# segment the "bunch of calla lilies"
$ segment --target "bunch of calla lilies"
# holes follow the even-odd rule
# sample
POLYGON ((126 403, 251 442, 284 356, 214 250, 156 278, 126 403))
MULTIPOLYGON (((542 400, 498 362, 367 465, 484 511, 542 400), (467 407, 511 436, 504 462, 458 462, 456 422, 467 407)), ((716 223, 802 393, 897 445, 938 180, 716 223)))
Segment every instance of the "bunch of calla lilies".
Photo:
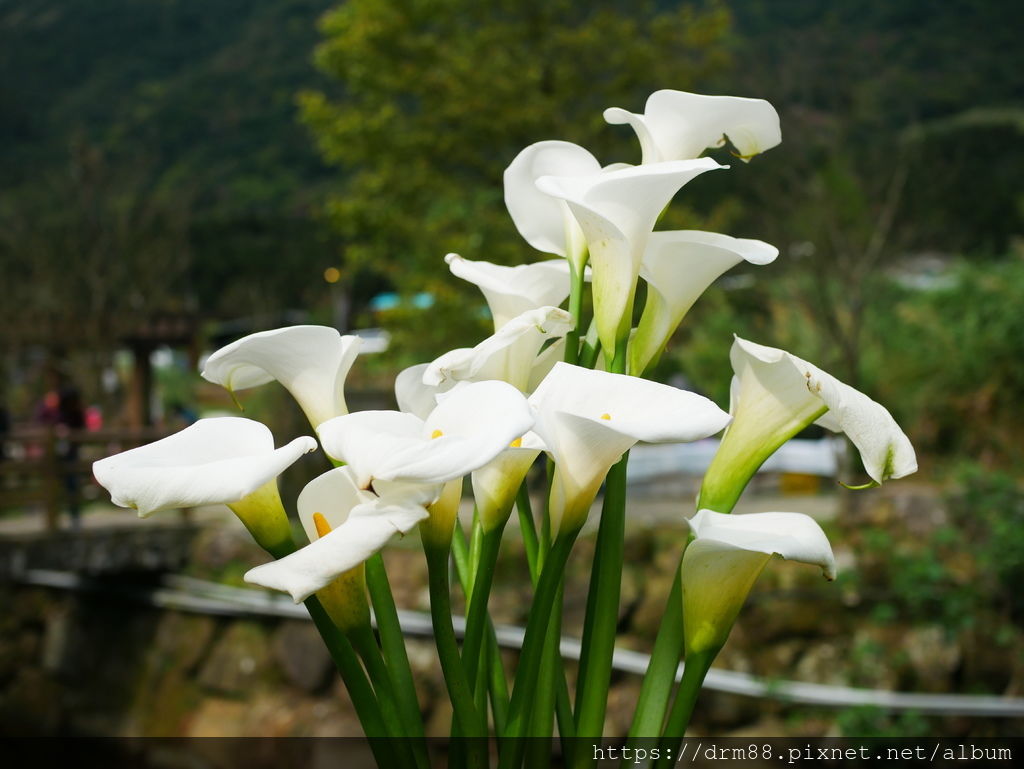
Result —
MULTIPOLYGON (((557 723, 567 764, 584 766, 595 757, 570 738, 602 738, 618 618, 627 496, 626 461, 634 443, 690 442, 725 431, 695 503, 680 499, 679 565, 638 701, 629 741, 657 739, 670 749, 683 737, 702 682, 760 572, 774 556, 815 565, 831 580, 836 567, 828 540, 813 518, 788 511, 730 515, 746 484, 774 450, 812 423, 846 434, 858 450, 871 485, 916 471, 913 447, 885 408, 802 358, 736 337, 730 355, 735 374, 728 413, 705 397, 643 378, 699 295, 722 273, 740 263, 769 264, 779 252, 766 243, 702 231, 653 231, 661 215, 680 188, 707 172, 728 168, 701 153, 725 145, 743 162, 781 142, 778 115, 764 100, 663 91, 651 94, 641 115, 614 108, 603 113, 608 123, 631 125, 642 145, 642 163, 604 166, 584 148, 562 141, 542 141, 524 149, 504 171, 505 203, 518 230, 532 247, 555 258, 512 267, 447 255, 451 273, 480 287, 494 320, 493 336, 399 373, 394 388, 399 410, 348 412, 343 392, 360 340, 324 326, 297 326, 252 334, 212 354, 201 375, 234 393, 276 380, 295 397, 316 434, 278 447, 262 423, 234 417, 204 419, 164 440, 98 461, 93 470, 114 501, 147 516, 160 510, 219 503, 229 506, 273 560, 248 571, 245 580, 304 601, 344 679, 367 736, 398 739, 370 740, 382 767, 428 767, 422 713, 380 550, 394 537, 418 530, 428 567, 433 635, 453 710, 452 735, 461 738, 497 737, 500 769, 543 764, 557 723), (487 603, 502 536, 515 508, 534 589, 518 664, 508 671, 499 653, 487 603), (574 694, 569 690, 559 649, 564 568, 604 487, 574 694), (318 444, 336 466, 307 484, 294 503, 309 544, 297 543, 277 486, 277 475, 318 444), (525 478, 542 454, 546 457, 547 494, 534 512, 525 478), (452 590, 461 591, 467 610, 460 648, 451 611, 452 590), (471 524, 458 516, 467 476, 475 505, 471 524), (647 283, 643 308, 633 308, 640 279, 647 283), (686 661, 680 684, 675 676, 681 658, 686 661)), ((494 758, 485 739, 454 741, 451 764, 483 768, 494 758)))

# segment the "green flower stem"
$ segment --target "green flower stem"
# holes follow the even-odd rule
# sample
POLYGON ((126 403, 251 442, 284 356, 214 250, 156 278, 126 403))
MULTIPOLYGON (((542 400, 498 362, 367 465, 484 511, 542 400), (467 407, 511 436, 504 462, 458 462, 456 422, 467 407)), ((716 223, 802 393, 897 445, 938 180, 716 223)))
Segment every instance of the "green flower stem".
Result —
POLYGON ((559 653, 564 585, 564 581, 559 584, 543 647, 536 688, 536 692, 531 709, 529 734, 531 738, 527 744, 526 765, 532 769, 546 769, 550 764, 556 694, 558 679, 564 680, 563 665, 559 653))
MULTIPOLYGON (((487 734, 486 726, 475 706, 472 688, 470 687, 459 651, 452 623, 449 580, 449 549, 426 545, 425 552, 427 561, 431 612, 434 634, 443 673, 454 713, 455 722, 461 735, 470 738, 485 738, 487 734)), ((470 768, 487 766, 486 745, 484 741, 471 739, 466 742, 470 768)))
POLYGON ((655 769, 669 769, 675 766, 674 756, 678 756, 679 748, 687 728, 704 679, 719 649, 713 649, 690 655, 685 660, 683 677, 665 728, 664 734, 660 743, 661 757, 655 765, 655 769))
MULTIPOLYGON (((493 624, 489 616, 485 618, 486 630, 486 653, 488 669, 488 680, 492 712, 494 719, 495 732, 500 734, 504 731, 509 702, 508 689, 499 649, 493 624)), ((468 592, 465 587, 469 580, 468 567, 468 545, 463 531, 458 526, 455 531, 452 550, 456 567, 456 575, 463 587, 464 593, 468 592)))
POLYGON ((490 698, 495 734, 500 734, 504 732, 506 727, 509 701, 508 687, 493 625, 488 619, 488 634, 486 652, 489 677, 488 687, 490 698))
POLYGON ((395 603, 391 590, 381 554, 377 553, 366 562, 365 568, 367 584, 373 606, 385 662, 407 737, 417 738, 417 761, 427 759, 425 743, 420 742, 424 736, 422 715, 395 603))
MULTIPOLYGON (((536 530, 534 526, 529 496, 525 484, 520 489, 516 504, 519 512, 521 525, 531 581, 535 590, 539 577, 540 567, 537 554, 538 547, 536 530)), ((573 719, 570 697, 563 667, 561 675, 557 676, 557 689, 556 712, 558 719, 559 733, 562 738, 568 738, 563 746, 565 755, 568 756, 572 745, 571 738, 575 737, 575 723, 573 719)))
POLYGON ((583 300, 585 289, 584 268, 577 271, 571 261, 569 261, 570 281, 570 291, 568 309, 573 321, 573 327, 566 335, 565 355, 564 360, 571 364, 578 364, 580 349, 580 327, 582 318, 583 300))
POLYGON ((656 638, 649 665, 644 677, 633 721, 629 731, 629 747, 635 747, 634 741, 640 738, 652 738, 660 736, 683 647, 682 597, 680 572, 677 567, 666 607, 656 638))
POLYGON ((484 533, 480 536, 479 559, 470 591, 466 622, 466 630, 463 642, 463 660, 470 687, 475 687, 488 618, 488 602, 502 537, 501 527, 484 533))
POLYGON ((470 583, 466 586, 467 594, 466 592, 467 600, 474 591, 478 575, 480 574, 481 554, 482 542, 484 533, 481 524, 479 513, 474 507, 473 523, 471 531, 469 547, 469 571, 470 583))
POLYGON ((564 572, 565 565, 579 530, 560 533, 554 542, 540 575, 528 619, 511 701, 507 726, 504 736, 513 738, 500 758, 500 769, 513 769, 519 766, 523 756, 524 742, 520 738, 526 735, 528 723, 528 709, 533 706, 542 654, 548 628, 564 572))
MULTIPOLYGON (((390 740, 388 726, 379 701, 350 642, 330 618, 315 595, 306 599, 304 603, 342 678, 365 734, 369 739, 370 746, 379 765, 398 765, 399 759, 390 740)), ((289 537, 264 548, 276 559, 280 559, 296 551, 294 538, 289 537)))
MULTIPOLYGON (((619 611, 624 544, 627 453, 609 471, 606 482, 604 500, 589 589, 576 696, 576 728, 578 737, 601 738, 603 729, 619 611)), ((581 752, 577 766, 585 765, 590 759, 581 752)))
POLYGON ((533 517, 527 482, 525 479, 517 494, 516 501, 516 506, 530 573, 535 585, 539 574, 538 553, 538 537, 533 517))
POLYGON ((315 596, 310 596, 305 604, 342 678, 374 755, 379 766, 400 765, 393 741, 388 739, 389 735, 379 703, 354 650, 348 640, 331 620, 315 596))
POLYGON ((361 659, 377 694, 386 726, 394 741, 402 766, 429 769, 429 762, 425 742, 418 745, 420 749, 414 752, 412 740, 404 739, 409 736, 399 710, 391 678, 372 630, 368 624, 349 631, 348 638, 361 659))

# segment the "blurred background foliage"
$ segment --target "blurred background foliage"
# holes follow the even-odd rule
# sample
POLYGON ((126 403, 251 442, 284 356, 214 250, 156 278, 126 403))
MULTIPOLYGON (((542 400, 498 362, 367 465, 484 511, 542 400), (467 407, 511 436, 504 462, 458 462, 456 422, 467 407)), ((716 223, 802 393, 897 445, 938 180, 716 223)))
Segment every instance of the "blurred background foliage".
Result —
POLYGON ((1006 2, 715 0, 688 2, 393 0, 281 0, 275 3, 105 0, 83 3, 23 0, 0 5, 0 262, 6 288, 0 318, 9 369, 29 345, 89 351, 92 366, 119 344, 111 319, 161 312, 190 314, 212 323, 211 344, 279 323, 309 320, 347 327, 385 326, 393 335, 388 360, 368 359, 353 375, 375 384, 398 368, 479 338, 488 324, 476 291, 449 276, 441 258, 447 251, 509 264, 538 258, 514 231, 502 203, 501 172, 521 147, 556 137, 584 144, 605 162, 639 160, 631 131, 603 124, 601 110, 612 104, 640 112, 646 94, 663 87, 768 98, 781 113, 785 142, 770 152, 686 187, 663 226, 704 228, 775 243, 782 256, 768 268, 734 270, 697 304, 658 369, 663 378, 679 374, 724 402, 729 374, 726 352, 734 331, 809 358, 890 406, 925 454, 941 458, 966 454, 1005 467, 1020 462, 1024 272, 1021 248, 1024 153, 1024 61, 1015 40, 1024 12, 1006 2), (371 300, 388 291, 398 295, 388 310, 371 300), (425 291, 433 305, 419 308, 410 298, 425 291))

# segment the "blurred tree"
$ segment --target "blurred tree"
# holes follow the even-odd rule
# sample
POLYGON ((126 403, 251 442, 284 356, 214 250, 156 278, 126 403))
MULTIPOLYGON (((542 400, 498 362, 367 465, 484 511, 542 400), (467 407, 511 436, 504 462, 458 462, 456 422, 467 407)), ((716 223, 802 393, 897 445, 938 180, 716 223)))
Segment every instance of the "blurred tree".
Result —
POLYGON ((118 344, 159 316, 192 314, 196 309, 185 284, 191 262, 187 235, 189 202, 154 195, 147 168, 111 168, 100 149, 81 141, 75 145, 68 166, 62 173, 48 171, 24 195, 0 198, 0 274, 5 275, 4 300, 0 305, 0 336, 12 359, 28 345, 43 348, 52 359, 77 359, 95 380, 82 383, 91 398, 100 392, 98 377, 118 344))
MULTIPOLYGON (((338 97, 310 90, 301 96, 303 118, 313 130, 324 158, 344 171, 343 183, 328 205, 329 218, 345 241, 345 270, 351 274, 366 269, 383 275, 403 292, 429 291, 435 298, 433 313, 442 313, 473 295, 449 277, 441 257, 448 251, 501 263, 518 263, 539 257, 516 233, 502 202, 502 170, 523 147, 538 140, 557 138, 583 144, 604 162, 639 160, 639 149, 631 130, 606 126, 601 110, 614 105, 641 111, 646 95, 659 88, 695 89, 729 63, 723 46, 731 16, 721 3, 577 2, 570 0, 483 3, 461 0, 350 0, 324 17, 321 24, 325 40, 316 51, 318 67, 341 82, 338 97)), ((402 312, 404 322, 416 322, 419 355, 428 356, 450 347, 459 328, 417 322, 402 312)), ((469 342, 481 329, 462 323, 461 341, 469 342)))

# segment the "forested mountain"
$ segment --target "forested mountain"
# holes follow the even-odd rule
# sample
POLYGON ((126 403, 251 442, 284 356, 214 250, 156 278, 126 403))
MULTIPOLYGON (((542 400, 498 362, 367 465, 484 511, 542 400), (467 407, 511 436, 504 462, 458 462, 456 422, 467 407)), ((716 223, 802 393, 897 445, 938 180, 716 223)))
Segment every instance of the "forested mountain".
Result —
MULTIPOLYGON (((126 227, 138 216, 123 211, 142 202, 154 221, 173 221, 188 264, 179 284, 199 305, 225 316, 262 306, 296 304, 326 265, 336 260, 341 240, 315 218, 330 190, 343 184, 346 172, 321 161, 310 130, 300 124, 296 96, 302 90, 320 91, 343 104, 344 85, 313 66, 317 19, 335 3, 330 0, 0 0, 0 221, 4 259, 26 241, 25 227, 49 232, 53 215, 92 216, 98 211, 120 211, 126 227)), ((1020 169, 1024 64, 1016 38, 1024 23, 1020 4, 998 0, 813 2, 806 0, 735 0, 698 6, 729 11, 733 30, 721 43, 732 62, 708 76, 705 90, 764 96, 783 112, 787 140, 771 167, 799 172, 831 163, 839 186, 870 175, 879 158, 908 155, 904 214, 917 217, 907 247, 1000 250, 1021 228, 1020 169)), ((780 188, 795 183, 783 173, 768 173, 762 187, 738 192, 746 225, 769 239, 793 218, 780 216, 780 188)), ((596 3, 594 13, 630 15, 633 3, 596 3)), ((869 185, 858 194, 869 199, 879 194, 869 185)), ((59 245, 65 253, 78 249, 73 240, 59 245)), ((384 59, 366 65, 387 67, 384 59)))

